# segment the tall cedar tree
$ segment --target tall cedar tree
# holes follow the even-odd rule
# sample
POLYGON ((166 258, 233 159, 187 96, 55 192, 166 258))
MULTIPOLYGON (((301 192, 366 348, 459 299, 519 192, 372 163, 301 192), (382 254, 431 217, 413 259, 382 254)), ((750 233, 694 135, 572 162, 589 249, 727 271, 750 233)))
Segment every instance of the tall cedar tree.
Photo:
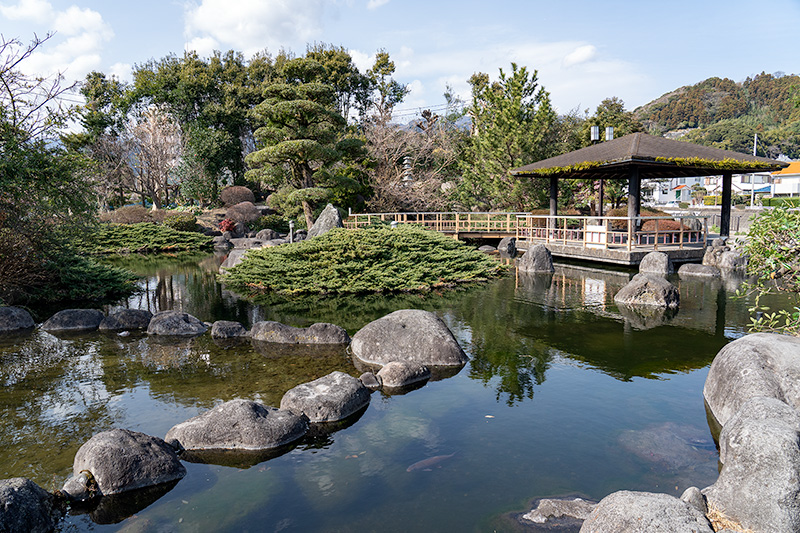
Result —
POLYGON ((288 198, 291 203, 302 205, 307 227, 313 226, 313 204, 324 201, 332 196, 335 188, 345 185, 351 180, 336 166, 342 159, 362 149, 363 142, 344 137, 346 121, 335 109, 336 99, 333 87, 320 81, 325 79, 326 69, 317 61, 298 57, 287 62, 283 70, 283 79, 266 87, 264 92, 265 100, 252 111, 256 121, 264 125, 255 131, 258 150, 248 155, 246 160, 251 169, 247 173, 248 180, 264 182, 275 187, 289 186, 294 190, 288 198))
POLYGON ((558 116, 551 106, 549 93, 537 84, 537 72, 529 73, 526 67, 520 68, 513 62, 510 77, 501 68, 498 82, 490 83, 488 75, 483 73, 474 74, 469 81, 472 87, 472 102, 468 109, 472 122, 472 135, 467 144, 462 165, 463 177, 459 193, 461 201, 468 207, 477 207, 487 209, 529 209, 539 203, 537 189, 542 187, 533 180, 521 180, 511 175, 509 170, 553 155, 554 143, 550 142, 558 116))

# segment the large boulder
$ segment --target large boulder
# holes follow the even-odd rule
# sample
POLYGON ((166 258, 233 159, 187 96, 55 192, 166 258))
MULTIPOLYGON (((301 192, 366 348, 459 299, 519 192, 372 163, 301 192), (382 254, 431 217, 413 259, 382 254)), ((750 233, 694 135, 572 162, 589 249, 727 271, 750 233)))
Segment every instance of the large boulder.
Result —
POLYGON ((0 532, 18 532, 47 533, 54 531, 60 518, 60 513, 54 504, 54 496, 49 493, 30 480, 25 478, 0 479, 0 532))
POLYGON ((690 278, 694 277, 709 278, 720 278, 720 272, 716 267, 709 265, 692 263, 688 263, 680 266, 678 270, 678 275, 682 278, 690 278))
POLYGON ((280 234, 276 231, 270 228, 266 228, 261 230, 257 233, 255 238, 262 241, 267 241, 280 238, 280 234))
POLYGON ((216 321, 212 324, 211 333, 211 337, 214 339, 228 339, 232 338, 245 337, 249 335, 248 331, 246 329, 241 323, 233 321, 216 321))
POLYGON ((281 410, 287 410, 299 415, 304 415, 312 422, 333 422, 342 420, 357 412, 369 404, 370 398, 370 392, 359 379, 339 371, 335 371, 327 375, 313 381, 299 385, 287 391, 281 400, 280 405, 281 410))
POLYGON ((18 307, 6 306, 0 308, 0 333, 11 333, 33 328, 36 324, 30 314, 25 310, 18 307))
POLYGON ((516 255, 516 237, 504 237, 497 246, 497 250, 501 253, 501 257, 508 258, 514 258, 516 255))
POLYGON ((642 259, 639 266, 639 273, 647 273, 665 276, 674 272, 674 266, 668 254, 662 252, 654 251, 645 255, 642 259))
POLYGON ((551 273, 555 271, 551 253, 542 243, 529 248, 518 261, 517 265, 517 269, 522 272, 535 273, 551 273))
POLYGON ((718 261, 717 266, 721 271, 742 271, 746 270, 747 264, 747 259, 738 252, 736 251, 725 251, 720 254, 718 261))
POLYGON ((152 318, 147 329, 147 334, 152 335, 189 336, 199 335, 206 332, 208 328, 202 321, 193 316, 183 312, 173 310, 157 312, 152 318))
POLYGON ((384 388, 391 389, 399 389, 407 387, 429 380, 431 376, 430 370, 426 367, 417 363, 411 362, 399 362, 395 361, 384 365, 377 374, 380 382, 384 388))
POLYGON ((241 263, 245 256, 248 250, 246 249, 232 249, 228 254, 221 264, 219 268, 220 272, 223 273, 227 270, 232 268, 241 263))
POLYGON ((85 500, 94 496, 115 494, 181 479, 187 471, 178 458, 175 450, 162 439, 137 432, 121 429, 114 429, 96 434, 80 447, 74 458, 73 467, 73 477, 68 480, 62 489, 63 493, 73 500, 85 500))
POLYGON ((618 491, 607 496, 601 500, 584 522, 580 530, 581 533, 607 533, 614 532, 637 533, 714 533, 711 525, 703 513, 684 501, 666 494, 624 491, 618 491))
POLYGON ((777 399, 758 397, 747 401, 735 415, 725 424, 720 435, 720 460, 723 464, 719 477, 713 485, 703 490, 710 507, 752 531, 776 532, 800 531, 800 413, 777 399))
POLYGON ((97 330, 105 315, 101 311, 93 309, 67 309, 57 312, 41 325, 42 329, 49 332, 85 332, 97 330))
POLYGON ((712 413, 721 426, 725 426, 749 399, 756 397, 774 398, 786 403, 795 409, 800 411, 800 338, 768 333, 756 333, 738 339, 724 346, 714 359, 708 372, 703 391, 706 402, 712 413))
POLYGON ((100 331, 113 331, 140 330, 147 329, 152 318, 152 314, 149 310, 135 309, 123 309, 110 314, 102 320, 99 326, 100 331))
POLYGON ((192 450, 264 450, 276 448, 291 443, 304 436, 308 429, 308 424, 306 418, 287 411, 265 406, 249 400, 235 399, 224 403, 202 414, 189 419, 172 427, 166 434, 165 441, 177 449, 192 450))
POLYGON ((312 238, 323 234, 334 228, 342 228, 343 225, 341 216, 336 208, 331 204, 328 203, 309 231, 306 238, 312 238))
POLYGON ((344 329, 336 325, 328 323, 317 323, 305 328, 296 328, 273 321, 261 321, 253 325, 250 335, 253 340, 286 344, 350 344, 350 337, 344 329))
POLYGON ((617 304, 632 306, 651 306, 675 308, 679 306, 680 298, 679 290, 672 284, 661 276, 640 273, 634 276, 631 281, 616 293, 614 299, 617 304))
POLYGON ((451 332, 440 318, 431 312, 420 310, 398 310, 366 325, 353 336, 351 347, 353 355, 364 363, 383 366, 393 361, 415 363, 431 367, 462 367, 469 360, 451 332))

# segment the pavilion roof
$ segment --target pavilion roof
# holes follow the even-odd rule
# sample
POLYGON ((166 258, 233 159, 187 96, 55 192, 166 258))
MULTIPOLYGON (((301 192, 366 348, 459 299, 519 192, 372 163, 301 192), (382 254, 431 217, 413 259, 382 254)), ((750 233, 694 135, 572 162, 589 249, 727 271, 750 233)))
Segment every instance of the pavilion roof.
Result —
POLYGON ((640 133, 634 133, 609 141, 603 142, 515 169, 510 172, 518 177, 544 177, 604 179, 628 179, 633 169, 638 169, 641 179, 719 175, 725 171, 738 174, 765 171, 776 171, 788 165, 784 162, 696 144, 640 133))

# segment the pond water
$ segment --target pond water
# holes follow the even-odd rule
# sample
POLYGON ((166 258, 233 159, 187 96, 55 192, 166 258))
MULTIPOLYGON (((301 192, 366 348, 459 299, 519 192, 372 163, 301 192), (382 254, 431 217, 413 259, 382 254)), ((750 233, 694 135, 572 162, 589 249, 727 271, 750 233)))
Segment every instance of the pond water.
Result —
MULTIPOLYGON (((471 360, 458 374, 397 397, 374 393, 367 411, 331 433, 314 435, 275 457, 253 458, 248 462, 221 457, 213 464, 185 463, 189 473, 173 487, 142 493, 120 504, 66 517, 63 531, 380 531, 472 531, 515 530, 517 513, 528 511, 532 499, 573 494, 597 500, 620 488, 681 494, 688 486, 706 487, 716 479, 718 459, 701 394, 708 366, 720 347, 747 332, 749 300, 732 298, 737 281, 689 282, 673 278, 681 293, 680 312, 665 321, 622 314, 612 299, 633 273, 559 264, 554 276, 510 274, 486 285, 442 294, 262 300, 256 305, 227 292, 214 281, 220 257, 206 256, 180 259, 125 258, 124 265, 143 276, 143 292, 118 305, 152 310, 181 309, 205 321, 237 320, 249 327, 258 320, 276 320, 299 327, 323 320, 344 326, 351 335, 368 322, 400 308, 420 308, 435 312, 447 322, 471 360), (407 470, 411 464, 431 456, 455 454, 428 469, 407 470)), ((101 334, 59 338, 39 330, 24 337, 0 337, 0 443, 0 478, 27 476, 48 490, 59 489, 71 472, 72 459, 79 446, 99 431, 120 427, 163 437, 169 428, 226 400, 247 397, 276 407, 287 389, 335 370, 360 375, 345 350, 282 350, 263 344, 218 345, 207 336, 181 340, 101 334)))

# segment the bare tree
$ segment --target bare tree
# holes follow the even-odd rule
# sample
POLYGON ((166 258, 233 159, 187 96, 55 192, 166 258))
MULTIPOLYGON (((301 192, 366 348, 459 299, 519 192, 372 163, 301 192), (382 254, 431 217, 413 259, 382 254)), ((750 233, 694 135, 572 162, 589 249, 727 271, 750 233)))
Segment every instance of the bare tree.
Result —
POLYGON ((129 139, 131 166, 134 178, 134 191, 142 196, 151 198, 155 207, 160 208, 169 203, 171 194, 177 192, 174 173, 181 160, 183 146, 180 126, 165 108, 152 106, 143 111, 138 121, 129 123, 127 134, 129 139))

